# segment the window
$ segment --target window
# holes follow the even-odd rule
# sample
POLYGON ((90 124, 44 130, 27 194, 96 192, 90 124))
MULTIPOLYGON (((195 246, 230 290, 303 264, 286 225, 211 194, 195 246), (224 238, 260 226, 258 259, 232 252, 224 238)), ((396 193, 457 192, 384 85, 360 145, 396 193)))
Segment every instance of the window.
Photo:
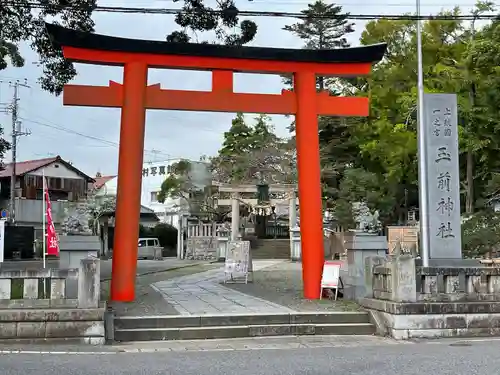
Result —
POLYGON ((147 246, 152 247, 156 246, 156 240, 154 239, 148 239, 147 242, 147 246))
POLYGON ((139 240, 138 245, 138 247, 146 247, 146 240, 142 239, 144 240, 139 240))
POLYGON ((151 202, 158 202, 158 193, 160 192, 156 192, 157 191, 149 193, 151 194, 151 202))

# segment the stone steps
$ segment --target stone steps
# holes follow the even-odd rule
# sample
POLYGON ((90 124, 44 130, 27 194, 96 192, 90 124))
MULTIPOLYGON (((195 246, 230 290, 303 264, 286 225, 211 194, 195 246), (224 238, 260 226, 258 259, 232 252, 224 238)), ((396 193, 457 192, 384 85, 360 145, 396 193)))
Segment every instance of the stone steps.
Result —
POLYGON ((225 315, 182 316, 118 317, 114 319, 115 328, 114 339, 121 342, 134 341, 183 340, 206 339, 236 338, 266 336, 313 335, 367 335, 374 334, 375 328, 369 321, 369 315, 365 312, 337 312, 333 313, 307 313, 285 314, 225 315))

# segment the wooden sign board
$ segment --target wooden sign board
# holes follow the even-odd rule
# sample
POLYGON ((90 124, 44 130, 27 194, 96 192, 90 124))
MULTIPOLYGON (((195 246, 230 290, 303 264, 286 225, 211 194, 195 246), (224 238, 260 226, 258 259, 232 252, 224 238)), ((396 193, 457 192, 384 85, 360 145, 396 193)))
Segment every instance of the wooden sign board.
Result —
POLYGON ((320 298, 322 298, 324 288, 325 289, 335 289, 335 293, 334 298, 337 299, 338 295, 339 288, 343 288, 343 284, 342 280, 340 276, 340 270, 343 262, 337 261, 325 261, 324 263, 321 284, 321 291, 320 298))
POLYGON ((229 241, 228 248, 226 254, 224 270, 225 277, 223 282, 236 282, 234 283, 244 282, 245 284, 249 282, 249 274, 251 275, 253 270, 251 253, 250 250, 250 241, 229 241))

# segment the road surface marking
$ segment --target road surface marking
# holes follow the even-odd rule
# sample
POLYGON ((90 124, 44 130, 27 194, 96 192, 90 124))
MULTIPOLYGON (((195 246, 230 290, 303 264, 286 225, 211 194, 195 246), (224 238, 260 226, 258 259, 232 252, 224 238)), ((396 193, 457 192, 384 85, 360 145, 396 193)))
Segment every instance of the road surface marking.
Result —
POLYGON ((96 352, 88 351, 90 352, 80 351, 41 351, 19 350, 0 350, 0 355, 11 354, 36 354, 41 355, 39 354, 56 355, 101 355, 118 354, 118 352, 96 352))

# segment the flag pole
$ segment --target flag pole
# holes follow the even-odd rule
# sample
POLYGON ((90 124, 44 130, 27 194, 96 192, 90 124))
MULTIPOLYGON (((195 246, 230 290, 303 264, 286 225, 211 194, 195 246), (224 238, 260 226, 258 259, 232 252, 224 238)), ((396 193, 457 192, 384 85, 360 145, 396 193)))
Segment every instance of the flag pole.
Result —
POLYGON ((421 8, 420 0, 416 0, 417 26, 417 61, 418 79, 417 83, 418 91, 418 110, 417 108, 418 128, 417 132, 418 136, 418 174, 419 192, 420 240, 419 242, 421 247, 420 252, 423 267, 429 267, 430 246, 429 223, 429 196, 427 180, 427 136, 423 101, 424 99, 424 81, 423 64, 422 39, 421 8))
POLYGON ((45 270, 46 266, 46 195, 45 191, 46 187, 46 183, 44 170, 42 170, 43 188, 42 196, 43 206, 42 224, 43 238, 43 267, 45 270))

